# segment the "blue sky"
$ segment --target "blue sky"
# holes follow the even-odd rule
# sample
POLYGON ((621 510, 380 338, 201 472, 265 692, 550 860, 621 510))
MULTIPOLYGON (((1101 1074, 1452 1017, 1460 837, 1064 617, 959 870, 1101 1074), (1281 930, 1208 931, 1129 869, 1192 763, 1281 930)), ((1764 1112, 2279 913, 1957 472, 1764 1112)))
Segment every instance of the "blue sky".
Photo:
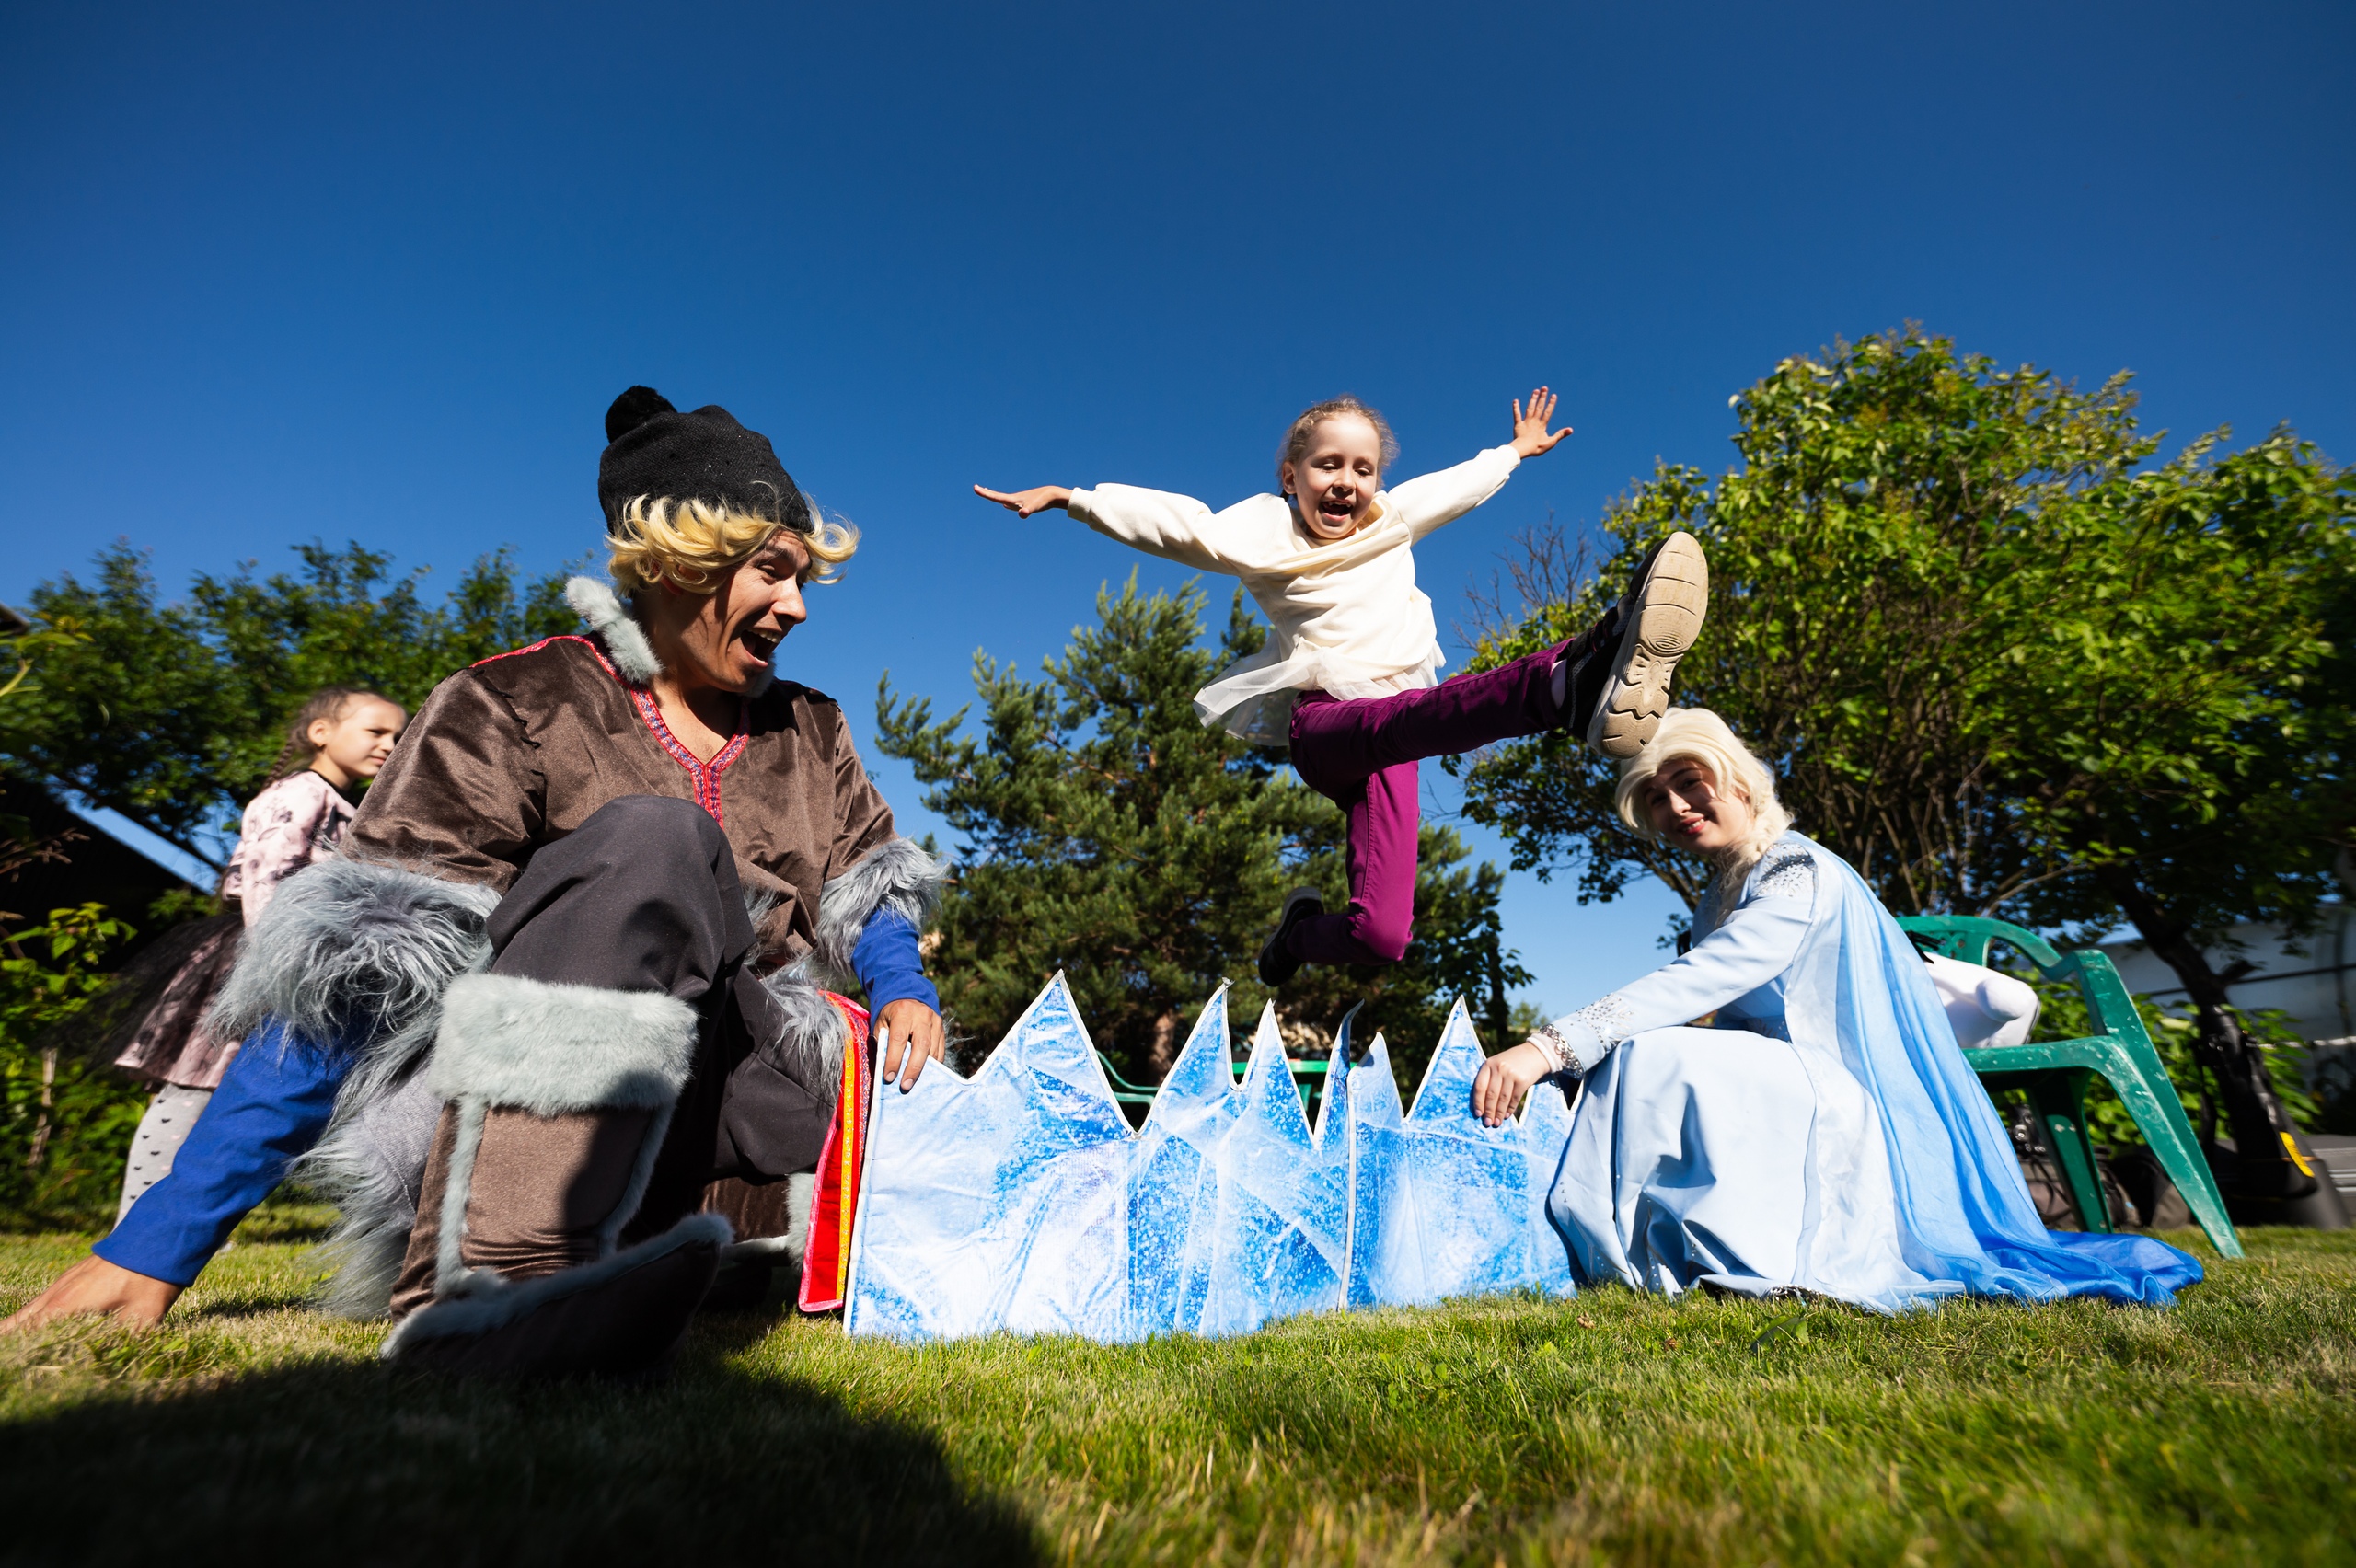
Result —
MULTIPOLYGON (((2287 420, 2342 461, 2356 456, 2354 11, 2343 5, 1917 6, 1349 6, 8 7, 0 17, 0 458, 11 478, 0 595, 15 601, 118 535, 150 551, 166 590, 247 558, 277 569, 296 541, 358 539, 448 579, 497 544, 545 571, 594 546, 601 412, 625 385, 649 382, 684 407, 716 400, 771 436, 797 479, 866 531, 857 568, 787 647, 785 670, 841 698, 865 736, 878 674, 953 708, 977 648, 1034 666, 1138 560, 1058 515, 1017 525, 964 487, 1124 479, 1229 502, 1266 485, 1275 439, 1302 404, 1348 389, 1386 409, 1416 471, 1506 439, 1507 399, 1546 380, 1578 434, 1418 553, 1445 631, 1512 531, 1553 514, 1579 525, 1657 457, 1725 467, 1729 396, 1786 355, 1915 318, 2004 362, 2034 361, 2087 383, 2132 368, 2149 423, 2185 435, 2230 421, 2246 438, 2287 420)), ((1571 1009, 1653 963, 1669 900, 1657 888, 1601 908, 1517 875, 1507 917, 1545 1006, 1571 1009)), ((928 825, 905 769, 874 760, 910 829, 928 825)))

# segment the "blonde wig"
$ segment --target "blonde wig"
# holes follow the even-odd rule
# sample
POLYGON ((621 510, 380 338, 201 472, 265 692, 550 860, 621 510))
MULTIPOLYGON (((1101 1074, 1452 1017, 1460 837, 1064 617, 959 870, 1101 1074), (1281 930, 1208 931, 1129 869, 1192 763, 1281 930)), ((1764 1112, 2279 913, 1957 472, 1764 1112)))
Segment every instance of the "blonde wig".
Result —
MULTIPOLYGON (((629 501, 608 529, 609 571, 618 590, 626 595, 664 581, 690 593, 710 593, 722 577, 755 556, 785 524, 729 506, 701 501, 639 496, 629 501)), ((834 569, 854 555, 859 540, 857 529, 845 523, 820 519, 814 506, 810 529, 794 528, 811 557, 802 581, 825 583, 837 580, 834 569)))
POLYGON ((1614 801, 1621 820, 1639 836, 1654 843, 1661 842, 1640 799, 1645 786, 1673 761, 1692 759, 1706 770, 1716 788, 1741 795, 1752 810, 1754 826, 1749 837, 1720 863, 1720 881, 1736 886, 1772 845, 1792 827, 1794 820, 1777 798, 1773 775, 1715 713, 1701 709, 1673 709, 1665 714, 1652 740, 1634 757, 1623 763, 1614 801))

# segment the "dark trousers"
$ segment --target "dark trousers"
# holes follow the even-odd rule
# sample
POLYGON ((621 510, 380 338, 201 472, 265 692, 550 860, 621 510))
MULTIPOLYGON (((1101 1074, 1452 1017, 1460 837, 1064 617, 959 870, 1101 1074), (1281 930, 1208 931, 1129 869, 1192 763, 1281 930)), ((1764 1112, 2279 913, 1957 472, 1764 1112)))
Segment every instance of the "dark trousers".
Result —
POLYGON ((675 1110, 642 1205, 624 1233, 624 1241, 660 1232, 699 1206, 707 1183, 729 1176, 761 1183, 815 1168, 831 1113, 833 1085, 802 1082, 805 1068, 785 1046, 785 1017, 748 967, 756 940, 728 841, 712 817, 688 801, 638 795, 610 801, 571 835, 539 849, 489 919, 494 973, 546 982, 665 993, 698 1010, 700 1027, 695 1067, 675 1110))
POLYGON ((1563 715, 1550 690, 1555 663, 1583 650, 1594 634, 1488 671, 1453 678, 1431 687, 1366 699, 1339 699, 1319 690, 1301 693, 1290 727, 1291 760, 1303 781, 1344 808, 1347 825, 1346 863, 1351 903, 1348 911, 1300 919, 1291 930, 1288 945, 1303 961, 1332 963, 1392 963, 1400 961, 1411 939, 1418 854, 1420 759, 1473 750, 1500 740, 1536 733, 1557 726, 1563 715))

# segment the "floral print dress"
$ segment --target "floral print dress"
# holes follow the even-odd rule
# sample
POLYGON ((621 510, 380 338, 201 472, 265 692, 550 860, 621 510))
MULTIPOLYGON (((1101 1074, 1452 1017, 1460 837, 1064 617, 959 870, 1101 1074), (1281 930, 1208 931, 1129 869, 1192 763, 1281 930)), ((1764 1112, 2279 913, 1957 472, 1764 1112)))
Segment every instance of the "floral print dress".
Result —
POLYGON ((330 856, 354 813, 354 806, 318 773, 306 769, 271 782, 245 808, 239 842, 224 873, 219 895, 238 909, 241 920, 219 920, 220 929, 192 951, 116 1062, 136 1076, 174 1087, 208 1090, 216 1088, 239 1043, 215 1037, 205 1025, 205 1014, 237 957, 244 931, 256 924, 280 882, 316 860, 330 856))

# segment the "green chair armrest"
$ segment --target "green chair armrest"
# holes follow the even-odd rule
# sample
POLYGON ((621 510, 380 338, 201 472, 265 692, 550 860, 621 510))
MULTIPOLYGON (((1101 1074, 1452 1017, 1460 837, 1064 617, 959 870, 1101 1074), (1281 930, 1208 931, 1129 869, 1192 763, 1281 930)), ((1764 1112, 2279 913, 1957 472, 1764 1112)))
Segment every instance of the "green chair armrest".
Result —
POLYGON ((1985 965, 1991 941, 2003 940, 2026 953, 2048 978, 2058 978, 2065 957, 2033 931, 2006 922, 1981 917, 1938 916, 1899 917, 1898 923, 1907 931, 1933 939, 1933 945, 1946 956, 1964 962, 1985 965))

